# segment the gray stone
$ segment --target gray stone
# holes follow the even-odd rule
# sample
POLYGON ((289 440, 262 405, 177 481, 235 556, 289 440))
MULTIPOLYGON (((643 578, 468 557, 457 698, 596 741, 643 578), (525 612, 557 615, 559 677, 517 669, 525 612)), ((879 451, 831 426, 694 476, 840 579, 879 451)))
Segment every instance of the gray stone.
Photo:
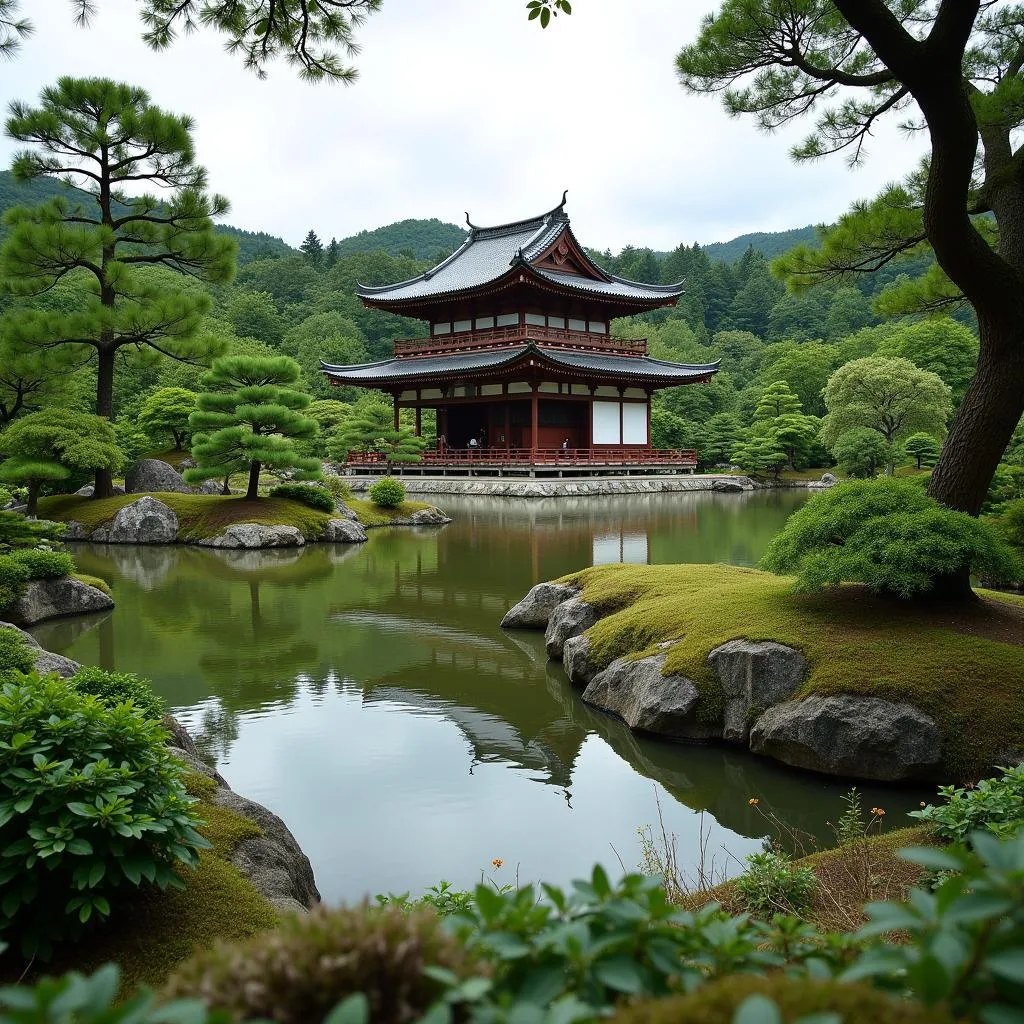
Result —
POLYGON ((114 601, 101 590, 69 577, 37 580, 27 582, 23 595, 5 610, 5 616, 10 622, 20 625, 31 625, 52 618, 64 616, 79 615, 106 610, 113 607, 114 601))
POLYGON ((246 799, 226 788, 221 788, 214 794, 213 801, 216 805, 233 811, 256 823, 264 834, 260 837, 247 839, 240 843, 232 857, 232 861, 262 895, 276 905, 276 901, 293 901, 305 910, 311 908, 321 901, 310 862, 281 818, 262 805, 246 799))
POLYGON ((591 648, 590 639, 584 634, 568 638, 563 645, 562 658, 564 668, 571 682, 580 687, 586 687, 597 673, 598 669, 591 659, 591 648))
POLYGON ((34 668, 41 675, 54 673, 64 678, 72 676, 81 668, 80 664, 61 655, 44 650, 35 638, 28 632, 11 623, 0 621, 0 629, 11 629, 16 631, 31 650, 34 658, 34 668))
POLYGON ((191 489, 192 493, 207 495, 220 495, 223 491, 223 482, 211 479, 203 481, 191 489))
POLYGON ((706 739, 721 735, 717 726, 700 722, 697 718, 699 695, 694 683, 686 677, 663 674, 667 655, 662 653, 637 660, 618 659, 595 675, 583 694, 583 701, 620 716, 630 728, 677 738, 706 739))
POLYGON ((128 494, 137 493, 171 492, 180 493, 191 493, 192 489, 184 480, 178 471, 169 464, 160 460, 152 459, 141 459, 127 471, 125 477, 125 490, 128 494))
POLYGON ((723 738, 733 742, 746 744, 753 721, 768 708, 790 699, 804 682, 807 670, 806 660, 800 651, 774 642, 762 642, 738 639, 720 646, 709 654, 708 661, 724 691, 723 738))
POLYGON ((176 540, 178 528, 178 519, 175 512, 167 505, 158 499, 150 496, 145 496, 120 509, 107 529, 106 542, 116 544, 126 543, 133 544, 171 544, 176 540))
POLYGON ((328 522, 323 538, 325 542, 344 543, 361 543, 367 540, 366 530, 357 522, 346 519, 334 518, 328 522))
POLYGON ((72 519, 65 524, 65 530, 61 537, 61 541, 83 541, 89 539, 89 533, 81 523, 72 519))
POLYGON ((838 478, 834 474, 827 472, 822 475, 820 482, 821 484, 829 486, 836 484, 838 482, 838 478))
POLYGON ((593 607, 576 596, 557 605, 550 615, 545 633, 546 650, 549 658, 560 659, 563 654, 563 645, 567 639, 581 634, 598 621, 599 615, 593 607))
POLYGON ((507 612, 501 623, 501 628, 545 628, 553 611, 558 605, 575 597, 579 593, 578 588, 567 584, 544 582, 534 586, 524 598, 507 612))
POLYGON ((711 485, 711 489, 716 492, 733 493, 743 492, 744 487, 737 481, 726 479, 715 479, 711 485))
POLYGON ((444 525, 453 521, 438 509, 433 507, 430 507, 418 510, 412 514, 409 521, 413 525, 444 525))
POLYGON ((210 538, 206 538, 196 542, 202 546, 234 549, 241 548, 261 548, 302 546, 305 542, 304 536, 298 528, 290 526, 244 523, 230 525, 221 536, 210 538))
POLYGON ((844 777, 891 782, 938 778, 942 752, 941 736, 933 719, 912 705, 870 697, 842 695, 810 698, 781 704, 763 713, 750 732, 750 749, 792 766, 844 777))
MULTIPOLYGON (((92 497, 94 491, 94 485, 92 484, 85 485, 75 492, 75 495, 92 497)), ((122 495, 126 493, 124 487, 114 484, 116 485, 112 485, 112 495, 122 495)))
POLYGON ((338 517, 352 521, 358 521, 358 517, 355 511, 348 507, 340 498, 336 503, 335 507, 338 517))
POLYGON ((186 470, 184 469, 194 468, 196 465, 195 460, 190 456, 188 456, 179 463, 180 470, 186 470))

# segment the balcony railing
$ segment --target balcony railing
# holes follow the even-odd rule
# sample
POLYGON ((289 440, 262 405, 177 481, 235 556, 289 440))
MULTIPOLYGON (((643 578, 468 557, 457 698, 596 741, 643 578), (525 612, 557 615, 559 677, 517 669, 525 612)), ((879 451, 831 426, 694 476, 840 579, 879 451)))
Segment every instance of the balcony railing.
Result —
POLYGON ((617 339, 589 332, 528 325, 518 325, 511 327, 460 333, 455 335, 433 336, 429 338, 399 340, 394 343, 396 358, 410 358, 478 350, 506 345, 514 345, 534 341, 546 347, 628 356, 643 356, 647 354, 647 339, 617 339))
MULTIPOLYGON (((499 468, 510 466, 557 466, 561 467, 616 466, 670 466, 691 469, 697 465, 697 452, 693 450, 658 450, 642 446, 611 445, 587 449, 474 448, 470 449, 447 449, 443 452, 433 451, 424 452, 419 466, 458 467, 474 466, 499 468)), ((379 452, 350 452, 347 461, 349 468, 380 467, 388 462, 386 454, 379 452)))

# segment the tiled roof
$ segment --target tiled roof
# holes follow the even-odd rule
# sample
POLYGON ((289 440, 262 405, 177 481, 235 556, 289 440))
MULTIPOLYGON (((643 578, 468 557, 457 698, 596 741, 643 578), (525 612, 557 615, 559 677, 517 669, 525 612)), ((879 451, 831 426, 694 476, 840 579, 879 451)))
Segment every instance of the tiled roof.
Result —
POLYGON ((530 343, 509 348, 424 357, 383 360, 375 363, 346 366, 338 366, 320 363, 323 372, 347 383, 358 384, 362 381, 398 381, 497 369, 514 363, 530 351, 557 367, 603 375, 677 381, 682 384, 718 372, 719 364, 679 364, 642 356, 621 356, 540 348, 530 343))
MULTIPOLYGON (((513 266, 526 263, 544 253, 563 231, 569 230, 569 218, 564 212, 564 197, 561 205, 538 217, 493 227, 482 228, 472 225, 468 238, 452 255, 432 269, 413 279, 385 286, 357 286, 358 295, 374 302, 401 303, 444 296, 484 286, 505 276, 513 266)), ((531 267, 531 271, 551 283, 583 292, 606 297, 655 301, 675 298, 683 292, 680 286, 650 285, 619 278, 594 268, 601 278, 591 278, 531 267)))

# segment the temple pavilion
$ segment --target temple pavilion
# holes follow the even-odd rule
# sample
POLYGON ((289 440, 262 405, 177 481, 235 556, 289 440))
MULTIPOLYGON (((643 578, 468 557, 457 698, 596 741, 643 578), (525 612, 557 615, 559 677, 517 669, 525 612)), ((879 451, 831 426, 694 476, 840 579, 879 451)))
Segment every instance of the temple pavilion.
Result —
MULTIPOLYGON (((426 452, 421 469, 492 471, 574 467, 598 471, 694 467, 697 454, 691 451, 659 451, 651 448, 650 399, 657 389, 707 382, 719 364, 685 365, 649 357, 646 340, 613 339, 610 331, 612 320, 676 304, 683 286, 637 283, 608 273, 589 258, 571 230, 564 199, 557 207, 537 217, 491 227, 470 226, 468 238, 449 258, 412 280, 378 287, 357 287, 365 306, 427 321, 430 337, 395 342, 395 357, 366 365, 321 365, 331 383, 383 390, 393 397, 396 426, 401 409, 414 409, 417 434, 421 432, 422 409, 436 410, 437 449, 426 452)), ((351 466, 369 468, 381 458, 373 453, 351 453, 351 466)))

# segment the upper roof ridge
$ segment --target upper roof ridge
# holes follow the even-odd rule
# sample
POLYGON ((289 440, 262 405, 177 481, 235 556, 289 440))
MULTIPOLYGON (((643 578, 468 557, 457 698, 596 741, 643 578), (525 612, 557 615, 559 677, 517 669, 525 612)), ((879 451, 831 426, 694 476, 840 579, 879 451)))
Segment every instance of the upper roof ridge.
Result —
POLYGON ((475 237, 501 237, 502 235, 519 233, 535 226, 539 229, 545 226, 555 219, 568 221, 568 216, 564 211, 568 190, 566 189, 559 204, 544 213, 531 217, 492 226, 481 226, 472 223, 468 211, 466 215, 466 222, 475 237))

